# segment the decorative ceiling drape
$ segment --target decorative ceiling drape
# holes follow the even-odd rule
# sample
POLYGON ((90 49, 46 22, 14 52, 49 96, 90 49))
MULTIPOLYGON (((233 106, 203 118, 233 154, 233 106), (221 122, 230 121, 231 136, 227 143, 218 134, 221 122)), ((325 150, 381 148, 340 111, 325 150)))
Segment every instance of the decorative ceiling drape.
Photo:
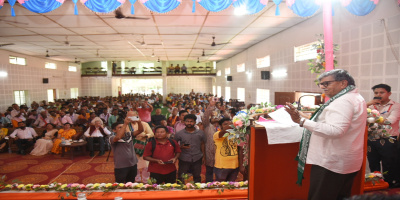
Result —
MULTIPOLYGON (((268 2, 268 0, 193 0, 193 5, 192 12, 195 12, 195 7, 197 3, 207 10, 213 12, 219 12, 226 9, 231 5, 236 8, 246 9, 246 14, 255 14, 264 9, 268 2)), ((297 15, 304 17, 309 17, 316 13, 321 8, 320 4, 322 0, 286 0, 286 5, 297 15)), ((358 16, 363 16, 368 14, 374 10, 379 1, 380 0, 340 0, 343 7, 351 13, 358 16)), ((55 10, 63 4, 65 0, 18 0, 19 3, 29 10, 36 13, 45 13, 55 10)), ((80 0, 87 8, 95 12, 102 13, 108 13, 115 10, 127 1, 125 0, 80 0)), ((140 0, 139 2, 151 11, 159 13, 166 13, 175 9, 180 5, 182 0, 140 0)), ((275 15, 280 15, 280 11, 279 7, 283 0, 273 0, 273 2, 276 6, 275 15)), ((15 16, 14 6, 17 0, 8 0, 8 2, 11 7, 11 15, 15 16)), ((134 14, 134 5, 138 0, 129 0, 131 7, 131 14, 134 14)), ((78 9, 76 5, 79 0, 72 0, 74 3, 74 11, 75 15, 78 15, 78 9)), ((2 8, 5 0, 0 0, 0 9, 2 8)))

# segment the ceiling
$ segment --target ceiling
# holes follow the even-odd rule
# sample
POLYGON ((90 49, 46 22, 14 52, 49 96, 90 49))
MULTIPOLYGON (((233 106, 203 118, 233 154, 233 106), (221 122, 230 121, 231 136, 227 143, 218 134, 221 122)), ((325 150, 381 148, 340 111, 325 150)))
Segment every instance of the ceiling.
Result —
POLYGON ((64 4, 54 11, 42 14, 31 12, 18 3, 14 6, 16 17, 11 17, 10 5, 6 2, 0 12, 0 44, 12 43, 16 44, 0 47, 2 49, 33 56, 44 58, 48 49, 49 59, 64 61, 72 61, 76 58, 81 62, 112 60, 143 60, 181 61, 185 60, 216 61, 227 59, 239 53, 253 45, 271 36, 295 25, 307 19, 295 15, 283 2, 280 6, 281 16, 275 16, 276 5, 270 0, 265 8, 255 15, 235 16, 233 5, 221 12, 209 12, 200 5, 196 3, 196 11, 192 13, 193 0, 183 0, 180 6, 171 12, 164 14, 155 13, 150 11, 139 2, 135 3, 135 15, 131 15, 131 5, 128 1, 120 7, 125 16, 144 17, 148 20, 132 19, 115 19, 114 13, 100 14, 92 12, 79 2, 78 5, 79 15, 74 15, 74 3, 70 0, 66 0, 64 4), (213 35, 216 43, 228 43, 223 45, 211 46, 213 35), (203 48, 207 56, 202 56, 203 48), (143 39, 146 45, 141 45, 143 39), (67 40, 70 45, 65 45, 67 40))

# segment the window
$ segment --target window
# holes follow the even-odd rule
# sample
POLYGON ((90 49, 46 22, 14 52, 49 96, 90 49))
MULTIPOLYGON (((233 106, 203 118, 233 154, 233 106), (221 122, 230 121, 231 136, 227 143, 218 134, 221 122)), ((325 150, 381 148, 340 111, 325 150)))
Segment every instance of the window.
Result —
POLYGON ((15 103, 19 105, 19 106, 21 105, 26 104, 27 94, 29 92, 25 91, 14 91, 14 97, 15 103))
POLYGON ((216 61, 213 61, 213 68, 215 71, 216 67, 216 61))
POLYGON ((237 72, 244 72, 245 70, 245 63, 244 63, 237 65, 237 72))
POLYGON ((45 64, 45 68, 50 69, 56 69, 57 68, 55 63, 51 63, 47 62, 45 64))
POLYGON ((78 88, 71 88, 71 98, 74 98, 72 99, 77 98, 78 98, 79 94, 78 92, 78 88))
POLYGON ((226 68, 225 69, 225 75, 229 75, 230 73, 230 67, 226 68))
POLYGON ((256 98, 256 103, 259 104, 262 102, 270 102, 270 98, 269 95, 270 91, 267 89, 257 89, 256 92, 257 97, 256 95, 257 100, 256 98))
POLYGON ((217 76, 221 76, 222 73, 221 70, 218 70, 217 72, 217 76))
POLYGON ((310 59, 314 59, 317 57, 317 53, 315 47, 315 46, 317 43, 318 42, 313 42, 311 43, 296 47, 294 47, 294 62, 306 60, 310 59))
POLYGON ((218 97, 222 96, 221 90, 221 86, 217 86, 217 95, 218 97))
POLYGON ((229 101, 229 100, 231 97, 230 87, 225 87, 225 100, 228 101, 229 101))
POLYGON ((77 71, 77 67, 75 66, 69 66, 68 70, 72 72, 76 72, 77 71))
POLYGON ((125 69, 125 61, 121 61, 121 73, 124 73, 125 69))
POLYGON ((270 65, 270 55, 267 55, 267 56, 260 58, 258 58, 256 59, 257 63, 257 68, 262 68, 271 66, 270 65))
POLYGON ((47 90, 48 98, 48 102, 54 102, 54 90, 53 89, 49 89, 47 90))
POLYGON ((107 71, 107 61, 102 61, 101 64, 101 71, 107 71))
POLYGON ((217 94, 216 93, 216 86, 213 86, 212 91, 213 89, 213 95, 217 94))
POLYGON ((239 101, 243 101, 244 103, 245 99, 245 88, 237 88, 237 98, 239 101))
POLYGON ((26 59, 21 57, 9 56, 9 60, 10 64, 25 65, 26 65, 26 59))

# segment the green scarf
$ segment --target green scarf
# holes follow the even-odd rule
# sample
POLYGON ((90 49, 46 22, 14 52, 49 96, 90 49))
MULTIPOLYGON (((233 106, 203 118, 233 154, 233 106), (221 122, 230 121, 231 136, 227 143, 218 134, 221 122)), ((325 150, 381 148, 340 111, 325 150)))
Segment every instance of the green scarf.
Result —
MULTIPOLYGON (((309 146, 311 135, 311 131, 307 130, 309 129, 304 128, 301 142, 300 143, 300 148, 297 156, 295 160, 299 161, 298 162, 298 179, 296 183, 297 184, 301 186, 302 184, 303 175, 309 146)), ((348 86, 342 90, 340 92, 330 99, 324 104, 312 115, 310 120, 315 121, 317 121, 317 119, 324 109, 332 102, 338 98, 351 91, 355 89, 355 86, 351 85, 349 86, 348 86)))

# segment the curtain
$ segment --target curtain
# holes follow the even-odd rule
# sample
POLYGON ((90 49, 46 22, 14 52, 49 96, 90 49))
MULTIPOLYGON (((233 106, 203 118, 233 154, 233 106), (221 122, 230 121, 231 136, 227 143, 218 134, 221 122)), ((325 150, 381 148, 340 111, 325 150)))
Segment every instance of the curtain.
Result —
POLYGON ((102 13, 107 13, 111 12, 115 10, 124 3, 125 3, 125 0, 81 0, 81 4, 82 3, 89 9, 95 12, 102 13))
POLYGON ((141 2, 150 10, 159 13, 165 13, 173 10, 179 6, 181 2, 178 0, 141 0, 141 2))
POLYGON ((54 10, 61 6, 64 2, 64 0, 18 0, 19 3, 26 8, 31 11, 37 13, 46 13, 54 10))
POLYGON ((364 16, 368 14, 374 10, 379 1, 380 0, 352 0, 345 8, 351 13, 358 16, 364 16))
POLYGON ((292 3, 291 1, 292 5, 288 7, 297 15, 301 16, 302 17, 308 17, 313 15, 320 7, 321 6, 317 4, 316 5, 315 0, 295 0, 293 4, 293 0, 292 3))
POLYGON ((232 0, 198 0, 199 4, 207 10, 210 11, 214 12, 218 12, 224 10, 229 7, 232 3, 232 0))
POLYGON ((264 9, 268 2, 267 0, 233 0, 233 7, 238 8, 245 6, 247 13, 245 13, 250 15, 253 14, 260 12, 263 8, 264 9))

